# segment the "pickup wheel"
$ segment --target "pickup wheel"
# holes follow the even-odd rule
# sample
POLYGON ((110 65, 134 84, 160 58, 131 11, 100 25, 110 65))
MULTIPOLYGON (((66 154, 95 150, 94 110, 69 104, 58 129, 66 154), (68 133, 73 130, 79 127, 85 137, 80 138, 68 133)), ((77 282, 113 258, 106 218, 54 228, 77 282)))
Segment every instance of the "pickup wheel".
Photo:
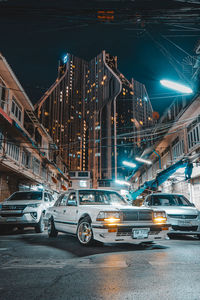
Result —
POLYGON ((53 218, 51 218, 48 220, 48 224, 47 228, 48 232, 48 236, 49 238, 53 237, 57 237, 58 233, 58 231, 56 230, 53 218))
POLYGON ((93 233, 91 225, 91 222, 89 218, 87 217, 85 218, 84 218, 79 222, 77 230, 77 237, 81 245, 88 246, 92 244, 93 244, 94 240, 93 239, 93 233))
POLYGON ((36 226, 35 225, 35 229, 36 233, 40 233, 44 232, 45 226, 44 222, 43 215, 41 215, 40 219, 36 226))

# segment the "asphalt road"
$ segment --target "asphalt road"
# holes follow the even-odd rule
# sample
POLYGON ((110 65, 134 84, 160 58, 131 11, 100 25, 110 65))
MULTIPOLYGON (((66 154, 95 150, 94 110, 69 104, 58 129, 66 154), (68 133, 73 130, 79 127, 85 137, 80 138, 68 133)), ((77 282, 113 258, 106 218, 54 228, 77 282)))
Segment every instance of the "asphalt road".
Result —
POLYGON ((74 237, 61 234, 56 238, 49 239, 46 232, 42 234, 36 234, 32 229, 25 229, 23 234, 17 231, 0 235, 0 299, 7 300, 27 299, 54 300, 61 299, 65 300, 78 299, 83 300, 98 299, 125 300, 173 299, 189 300, 200 299, 200 240, 191 237, 165 241, 150 245, 130 245, 126 244, 116 245, 104 245, 98 244, 93 247, 86 248, 80 245, 74 237))

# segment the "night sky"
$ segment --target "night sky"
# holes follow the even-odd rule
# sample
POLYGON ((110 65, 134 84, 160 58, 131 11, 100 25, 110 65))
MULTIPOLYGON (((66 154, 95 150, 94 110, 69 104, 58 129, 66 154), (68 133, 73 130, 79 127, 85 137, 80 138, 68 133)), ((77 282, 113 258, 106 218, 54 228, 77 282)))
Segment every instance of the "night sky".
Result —
MULTIPOLYGON (((130 10, 128 1, 79 1, 63 0, 59 1, 5 0, 0 0, 0 50, 7 60, 33 103, 37 101, 55 80, 57 76, 58 60, 63 57, 65 53, 69 52, 79 57, 89 60, 104 50, 118 57, 118 68, 128 79, 133 78, 145 84, 154 109, 161 114, 169 105, 173 98, 164 98, 167 93, 171 96, 176 94, 160 86, 159 80, 164 78, 182 81, 170 62, 168 57, 161 52, 163 46, 175 59, 179 68, 182 61, 188 54, 195 55, 194 48, 199 38, 200 26, 189 23, 188 27, 196 27, 196 31, 192 30, 182 31, 177 26, 164 24, 162 20, 157 24, 137 15, 141 8, 136 9, 139 2, 143 9, 149 9, 155 2, 155 9, 158 1, 132 1, 131 5, 135 5, 133 11, 133 18, 128 17, 130 10), (114 21, 103 21, 98 19, 98 9, 114 10, 114 21), (180 50, 165 39, 163 36, 167 37, 187 53, 180 50), (127 16, 124 10, 127 6, 127 16)), ((170 1, 173 9, 176 2, 180 5, 181 1, 170 1)), ((159 14, 156 10, 155 14, 159 14)))

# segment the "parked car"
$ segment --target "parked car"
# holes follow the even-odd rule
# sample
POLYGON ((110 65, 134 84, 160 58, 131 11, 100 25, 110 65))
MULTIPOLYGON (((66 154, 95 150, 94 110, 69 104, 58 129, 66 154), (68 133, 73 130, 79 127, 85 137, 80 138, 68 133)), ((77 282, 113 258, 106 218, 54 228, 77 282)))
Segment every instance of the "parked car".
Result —
POLYGON ((49 208, 45 217, 48 222, 48 233, 49 237, 56 237, 59 232, 74 234, 82 245, 89 245, 95 240, 102 242, 116 243, 125 242, 132 243, 136 242, 156 241, 164 239, 168 231, 169 225, 166 224, 166 215, 164 211, 153 212, 153 210, 149 208, 140 208, 131 206, 121 195, 114 191, 89 189, 89 190, 78 189, 80 190, 71 190, 61 195, 60 196, 53 207, 49 208))
POLYGON ((16 192, 12 194, 9 198, 4 201, 0 210, 0 226, 3 225, 5 226, 10 225, 16 226, 20 228, 27 227, 35 227, 35 232, 40 233, 44 231, 44 216, 47 208, 54 204, 54 200, 51 194, 47 192, 39 191, 19 191, 21 192, 16 192))
POLYGON ((200 238, 200 211, 195 208, 194 204, 189 201, 186 197, 180 194, 159 193, 155 193, 147 196, 144 201, 143 206, 156 210, 156 209, 160 210, 161 209, 165 211, 167 215, 168 222, 172 225, 168 235, 180 234, 183 235, 194 235, 200 238))

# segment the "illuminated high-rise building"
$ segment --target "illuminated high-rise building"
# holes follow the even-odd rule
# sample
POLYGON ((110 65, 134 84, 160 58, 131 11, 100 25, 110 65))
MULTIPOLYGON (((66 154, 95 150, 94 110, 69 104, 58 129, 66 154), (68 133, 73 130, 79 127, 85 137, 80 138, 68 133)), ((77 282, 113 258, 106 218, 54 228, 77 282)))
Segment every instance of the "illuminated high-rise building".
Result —
POLYGON ((88 62, 68 54, 60 65, 59 70, 59 75, 56 81, 37 104, 36 108, 39 119, 53 138, 69 169, 70 170, 86 170, 91 171, 94 187, 101 185, 109 185, 110 181, 115 178, 127 176, 127 171, 122 164, 123 159, 133 159, 139 148, 143 147, 148 144, 148 140, 141 136, 141 130, 153 124, 152 115, 152 108, 144 85, 132 79, 131 81, 127 80, 124 75, 120 73, 117 67, 117 57, 111 56, 103 50, 98 56, 88 62))
POLYGON ((145 147, 149 142, 140 134, 141 130, 153 124, 152 115, 152 107, 144 85, 134 80, 128 81, 123 74, 120 73, 117 67, 117 57, 113 57, 104 51, 89 62, 87 72, 85 72, 85 101, 86 105, 85 112, 85 118, 88 129, 88 166, 93 175, 93 184, 95 187, 99 185, 105 186, 109 186, 111 179, 127 176, 127 172, 122 163, 123 159, 128 159, 132 160, 138 152, 138 148, 145 147))
POLYGON ((59 64, 58 73, 58 77, 53 85, 49 89, 35 106, 37 113, 39 119, 58 146, 58 151, 54 154, 58 153, 61 154, 69 170, 84 170, 87 168, 85 156, 87 151, 83 151, 86 135, 86 128, 85 121, 83 117, 84 113, 83 96, 83 84, 85 65, 85 61, 70 54, 67 54, 59 64))

